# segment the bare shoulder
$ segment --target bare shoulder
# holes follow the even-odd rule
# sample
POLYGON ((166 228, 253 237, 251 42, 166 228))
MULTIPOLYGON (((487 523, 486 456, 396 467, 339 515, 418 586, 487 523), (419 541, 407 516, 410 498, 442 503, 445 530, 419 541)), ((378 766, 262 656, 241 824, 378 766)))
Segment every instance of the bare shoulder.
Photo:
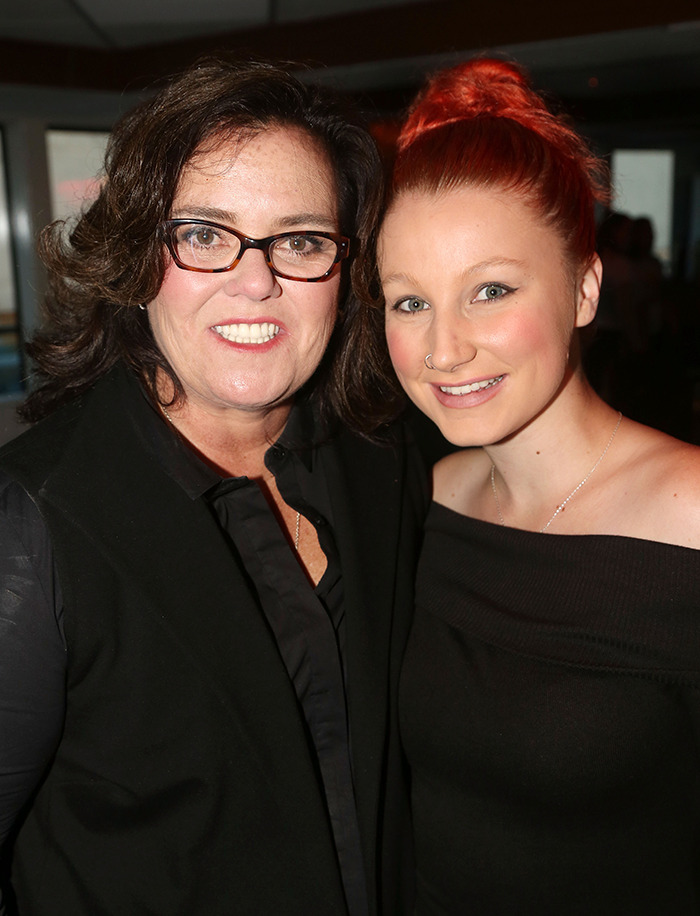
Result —
POLYGON ((641 537, 700 550, 700 448, 673 438, 655 430, 634 424, 631 433, 632 452, 621 476, 628 512, 634 515, 633 524, 641 537))
POLYGON ((435 500, 441 504, 461 511, 465 504, 469 504, 472 496, 490 466, 490 460, 482 448, 467 448, 451 454, 440 460, 433 468, 433 495, 435 500))

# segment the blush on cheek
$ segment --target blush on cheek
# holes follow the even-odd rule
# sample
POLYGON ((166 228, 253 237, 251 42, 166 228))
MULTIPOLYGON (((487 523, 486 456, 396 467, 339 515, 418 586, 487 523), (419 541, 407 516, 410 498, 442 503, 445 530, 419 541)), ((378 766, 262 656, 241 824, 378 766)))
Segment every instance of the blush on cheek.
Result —
POLYGON ((553 373, 552 377, 558 386, 562 374, 568 362, 573 331, 571 327, 564 327, 558 316, 550 313, 531 314, 529 318, 521 315, 509 322, 507 338, 502 340, 499 345, 512 363, 518 366, 531 366, 539 374, 553 373))
MULTIPOLYGON (((542 350, 552 343, 557 334, 557 329, 554 323, 541 318, 534 319, 521 315, 512 318, 507 327, 507 341, 505 332, 501 343, 507 346, 512 353, 518 350, 524 355, 531 355, 542 350)), ((493 337, 491 343, 495 346, 500 343, 493 337)))
POLYGON ((410 375, 419 370, 422 358, 416 355, 419 349, 416 341, 411 341, 406 335, 387 329, 386 335, 388 348, 391 360, 397 373, 404 375, 410 375))

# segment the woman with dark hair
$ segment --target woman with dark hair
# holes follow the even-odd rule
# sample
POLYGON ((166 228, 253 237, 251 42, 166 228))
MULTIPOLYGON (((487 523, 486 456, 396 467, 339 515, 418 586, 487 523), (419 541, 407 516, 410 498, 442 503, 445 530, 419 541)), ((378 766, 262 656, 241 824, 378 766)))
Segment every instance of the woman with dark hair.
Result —
POLYGON ((423 504, 421 476, 400 435, 387 433, 381 447, 357 436, 339 420, 363 412, 355 366, 373 357, 354 333, 353 249, 366 245, 381 197, 380 167, 373 143, 332 98, 275 66, 209 61, 187 71, 125 118, 111 136, 101 194, 65 239, 60 226, 48 227, 41 244, 52 282, 47 323, 31 345, 38 380, 23 409, 37 424, 0 453, 0 564, 3 575, 0 654, 0 816, 11 883, 6 911, 56 916, 216 914, 369 914, 403 912, 411 874, 403 854, 409 842, 395 712, 397 672, 409 620, 416 536, 423 504))
POLYGON ((460 450, 437 463, 417 587, 417 608, 402 673, 400 703, 401 732, 411 768, 420 914, 632 916, 700 914, 700 451, 627 419, 593 393, 581 369, 577 333, 594 318, 602 275, 595 249, 594 202, 605 198, 605 171, 566 121, 550 112, 518 66, 482 58, 437 75, 416 101, 401 134, 388 209, 379 238, 378 259, 388 349, 402 388, 460 450))

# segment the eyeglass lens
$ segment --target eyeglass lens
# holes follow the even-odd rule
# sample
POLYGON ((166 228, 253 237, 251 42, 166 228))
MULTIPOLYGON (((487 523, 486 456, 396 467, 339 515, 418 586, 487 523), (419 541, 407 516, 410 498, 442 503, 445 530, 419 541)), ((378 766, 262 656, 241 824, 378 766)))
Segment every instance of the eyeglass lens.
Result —
MULTIPOLYGON (((230 266, 239 257, 241 242, 236 235, 220 227, 192 222, 175 226, 171 236, 178 257, 185 266, 208 270, 215 270, 230 266)), ((274 268, 284 274, 301 278, 315 278, 323 276, 333 265, 337 254, 337 243, 331 239, 303 232, 298 234, 283 235, 269 243, 269 258, 274 268)))

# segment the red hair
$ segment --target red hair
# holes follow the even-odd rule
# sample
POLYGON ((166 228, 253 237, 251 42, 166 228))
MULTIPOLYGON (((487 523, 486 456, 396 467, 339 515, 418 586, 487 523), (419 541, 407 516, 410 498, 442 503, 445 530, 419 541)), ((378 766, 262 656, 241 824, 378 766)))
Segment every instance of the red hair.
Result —
POLYGON ((499 188, 521 195, 559 233, 574 264, 588 264, 595 251, 595 203, 608 200, 607 169, 565 119, 551 112, 520 66, 505 61, 479 58, 437 73, 417 96, 400 134, 392 184, 393 197, 408 189, 435 193, 466 185, 499 188))

